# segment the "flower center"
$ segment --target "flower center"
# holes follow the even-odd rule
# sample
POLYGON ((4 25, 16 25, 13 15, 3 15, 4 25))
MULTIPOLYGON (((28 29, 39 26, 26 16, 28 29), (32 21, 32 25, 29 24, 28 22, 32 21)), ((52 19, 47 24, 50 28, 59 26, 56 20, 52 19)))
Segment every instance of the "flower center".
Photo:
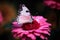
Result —
POLYGON ((40 25, 35 19, 32 23, 27 23, 23 24, 22 28, 25 30, 28 30, 37 29, 41 26, 40 25))

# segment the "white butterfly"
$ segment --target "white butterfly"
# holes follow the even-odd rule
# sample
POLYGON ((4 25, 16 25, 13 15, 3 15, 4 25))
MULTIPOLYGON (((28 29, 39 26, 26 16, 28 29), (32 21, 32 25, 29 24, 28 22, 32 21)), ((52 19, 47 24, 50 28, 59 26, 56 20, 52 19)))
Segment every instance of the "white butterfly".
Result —
POLYGON ((24 24, 22 23, 32 22, 33 21, 30 13, 28 8, 24 5, 22 5, 22 11, 19 11, 20 14, 19 15, 17 18, 18 25, 19 24, 24 24))

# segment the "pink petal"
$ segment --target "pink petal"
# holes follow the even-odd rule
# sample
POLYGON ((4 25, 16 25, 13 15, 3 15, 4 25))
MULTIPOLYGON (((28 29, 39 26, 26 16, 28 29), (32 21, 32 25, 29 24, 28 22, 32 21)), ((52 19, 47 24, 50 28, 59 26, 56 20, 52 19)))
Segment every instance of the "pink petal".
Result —
POLYGON ((39 23, 40 21, 44 21, 48 20, 42 17, 44 16, 33 16, 33 19, 37 21, 39 23))
POLYGON ((20 28, 16 29, 13 29, 12 32, 17 32, 18 33, 25 32, 20 28))
POLYGON ((32 40, 36 40, 36 37, 32 34, 30 34, 26 35, 32 39, 32 40))
POLYGON ((0 11, 0 22, 4 21, 3 20, 2 13, 0 11))
POLYGON ((22 32, 26 35, 30 33, 27 31, 22 32))
POLYGON ((33 33, 35 34, 33 35, 40 36, 40 34, 38 33, 33 33))
POLYGON ((12 22, 13 26, 16 27, 21 27, 22 25, 23 24, 18 24, 18 22, 14 21, 16 22, 12 22))
POLYGON ((51 34, 49 32, 45 30, 46 31, 39 30, 37 30, 34 32, 41 33, 49 35, 51 34))
POLYGON ((43 35, 40 35, 40 39, 41 38, 44 40, 44 39, 48 40, 48 38, 43 35))
POLYGON ((17 36, 17 37, 21 38, 23 35, 23 33, 22 33, 17 36))
POLYGON ((25 40, 27 38, 22 38, 22 40, 25 40))
POLYGON ((42 35, 40 35, 40 38, 44 39, 46 38, 42 35))
POLYGON ((13 37, 16 38, 16 34, 14 34, 13 37))
POLYGON ((12 24, 19 24, 17 22, 13 22, 12 24))
POLYGON ((43 25, 48 25, 50 24, 45 21, 48 19, 46 19, 41 16, 33 16, 33 19, 37 21, 39 24, 40 22, 41 27, 43 25))
POLYGON ((39 32, 45 34, 49 35, 51 34, 47 31, 41 31, 39 32))

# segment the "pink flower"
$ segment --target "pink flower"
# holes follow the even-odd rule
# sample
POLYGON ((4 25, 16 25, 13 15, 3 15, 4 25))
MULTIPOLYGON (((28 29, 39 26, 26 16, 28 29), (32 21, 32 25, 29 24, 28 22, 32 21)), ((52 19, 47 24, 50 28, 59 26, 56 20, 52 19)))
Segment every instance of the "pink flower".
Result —
POLYGON ((50 27, 48 27, 52 25, 51 24, 45 21, 47 21, 47 19, 46 19, 41 16, 32 16, 34 20, 32 23, 26 23, 21 26, 23 27, 17 27, 19 26, 16 21, 15 24, 13 21, 13 25, 14 25, 18 28, 14 28, 12 29, 13 37, 17 38, 15 37, 21 38, 21 40, 36 40, 36 36, 37 36, 43 39, 44 40, 44 39, 48 40, 49 39, 45 36, 47 35, 51 36, 50 35, 49 31, 50 33, 50 27))
POLYGON ((0 23, 2 23, 3 19, 1 11, 0 12, 0 23))
POLYGON ((50 7, 56 9, 60 10, 60 1, 56 0, 44 0, 44 3, 45 5, 50 7))

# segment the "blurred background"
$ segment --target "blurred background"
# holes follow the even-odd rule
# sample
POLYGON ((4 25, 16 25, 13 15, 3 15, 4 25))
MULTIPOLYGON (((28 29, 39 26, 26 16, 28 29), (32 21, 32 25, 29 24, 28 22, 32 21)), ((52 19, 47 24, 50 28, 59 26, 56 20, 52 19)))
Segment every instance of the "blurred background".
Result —
POLYGON ((60 29, 60 24, 59 26, 60 22, 59 19, 60 21, 60 14, 59 16, 60 10, 60 1, 58 0, 2 0, 4 1, 0 1, 0 10, 2 13, 3 17, 3 21, 4 22, 0 23, 0 32, 1 30, 0 35, 0 39, 2 40, 7 39, 5 40, 13 40, 12 36, 11 38, 11 32, 10 34, 11 28, 12 26, 10 25, 12 25, 11 22, 14 21, 15 17, 16 19, 18 8, 19 10, 19 4, 21 3, 22 5, 22 3, 26 5, 30 10, 32 15, 35 16, 36 15, 37 16, 38 15, 43 16, 48 19, 48 23, 49 22, 52 24, 51 29, 52 27, 51 32, 51 37, 50 35, 49 40, 56 40, 53 38, 57 38, 58 39, 59 38, 60 39, 58 36, 55 35, 59 35, 60 29), (6 38, 5 37, 6 35, 6 38))

